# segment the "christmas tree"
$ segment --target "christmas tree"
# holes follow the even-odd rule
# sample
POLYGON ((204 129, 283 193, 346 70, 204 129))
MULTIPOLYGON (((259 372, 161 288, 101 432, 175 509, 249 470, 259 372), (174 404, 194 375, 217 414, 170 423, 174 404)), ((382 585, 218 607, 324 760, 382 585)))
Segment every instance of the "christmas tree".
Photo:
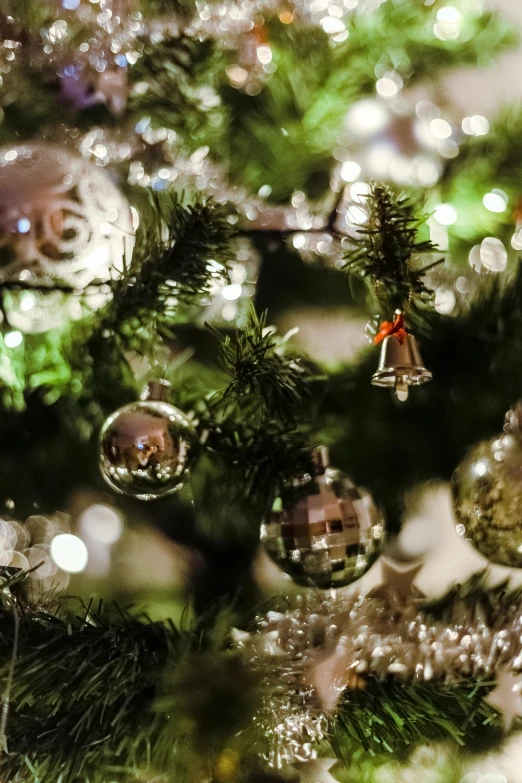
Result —
POLYGON ((515 761, 522 688, 521 495, 522 457, 522 294, 520 201, 522 112, 509 106, 497 116, 462 115, 442 96, 441 79, 461 66, 482 67, 518 44, 513 25, 475 0, 45 0, 0 0, 0 431, 1 657, 0 765, 6 781, 162 781, 166 783, 365 782, 518 783, 515 761), (342 324, 347 344, 321 330, 321 324, 342 324))

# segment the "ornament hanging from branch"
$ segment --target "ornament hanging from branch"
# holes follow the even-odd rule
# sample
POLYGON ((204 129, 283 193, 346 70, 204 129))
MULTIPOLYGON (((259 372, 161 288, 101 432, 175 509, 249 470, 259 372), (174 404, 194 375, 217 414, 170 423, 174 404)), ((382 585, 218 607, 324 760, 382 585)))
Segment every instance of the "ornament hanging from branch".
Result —
POLYGON ((295 477, 293 482, 286 484, 275 501, 269 518, 261 530, 261 539, 268 554, 297 584, 327 588, 340 587, 356 581, 369 569, 378 556, 384 539, 384 521, 369 495, 354 485, 349 478, 329 465, 328 452, 324 446, 314 450, 314 474, 295 477))
POLYGON ((111 415, 104 424, 100 436, 100 469, 105 480, 117 492, 144 500, 151 500, 172 494, 181 488, 188 475, 194 454, 196 439, 195 429, 187 417, 167 401, 169 384, 163 380, 149 383, 142 396, 142 400, 124 406, 111 415))
POLYGON ((423 279, 425 274, 434 264, 418 269, 416 263, 418 258, 435 250, 430 240, 417 240, 418 229, 425 218, 416 216, 414 206, 406 197, 394 195, 390 189, 383 185, 371 184, 365 202, 366 219, 352 241, 355 246, 345 257, 345 268, 368 282, 374 299, 385 316, 394 311, 393 321, 384 320, 374 338, 374 344, 382 344, 379 366, 372 378, 373 385, 393 388, 398 401, 405 401, 408 397, 408 386, 422 384, 432 379, 432 373, 425 368, 414 336, 408 332, 405 326, 405 318, 408 311, 430 303, 432 296, 423 279))
POLYGON ((408 386, 413 385, 419 385, 432 379, 432 373, 424 367, 415 337, 406 331, 404 324, 404 314, 397 309, 393 323, 384 321, 374 341, 376 345, 382 343, 381 353, 378 368, 372 377, 372 385, 386 387, 393 387, 396 398, 400 401, 405 401, 408 397, 408 386))

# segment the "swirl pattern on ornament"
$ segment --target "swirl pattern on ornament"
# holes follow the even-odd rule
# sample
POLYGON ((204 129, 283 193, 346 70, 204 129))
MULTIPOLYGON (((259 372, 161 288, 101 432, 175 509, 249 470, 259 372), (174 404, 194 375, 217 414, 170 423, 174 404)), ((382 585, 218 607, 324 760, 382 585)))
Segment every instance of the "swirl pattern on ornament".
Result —
POLYGON ((131 239, 133 232, 129 205, 109 176, 94 165, 56 145, 37 144, 0 150, 0 282, 28 281, 35 284, 58 281, 80 289, 95 281, 104 282, 122 271, 126 238, 131 239))

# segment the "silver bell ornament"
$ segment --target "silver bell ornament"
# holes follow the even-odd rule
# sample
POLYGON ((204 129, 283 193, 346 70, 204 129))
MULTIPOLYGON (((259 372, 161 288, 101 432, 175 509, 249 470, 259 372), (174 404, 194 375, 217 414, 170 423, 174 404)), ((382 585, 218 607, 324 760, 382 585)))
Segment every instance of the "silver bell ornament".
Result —
POLYGON ((384 538, 384 522, 370 496, 358 488, 345 474, 329 466, 328 451, 324 446, 314 450, 314 475, 306 474, 285 487, 275 501, 268 520, 261 527, 261 540, 266 551, 275 563, 299 585, 331 588, 345 586, 359 579, 371 566, 379 554, 384 538))
POLYGON ((432 379, 432 373, 424 367, 415 337, 406 331, 404 324, 404 313, 396 311, 394 322, 384 322, 374 340, 375 344, 382 343, 380 359, 378 368, 372 377, 372 384, 376 386, 393 388, 398 401, 406 401, 408 397, 409 386, 422 384, 432 379))
POLYGON ((467 538, 482 555, 495 563, 511 567, 522 568, 522 402, 518 404, 507 413, 503 433, 488 441, 484 441, 472 447, 455 471, 453 478, 453 492, 458 534, 467 538))
POLYGON ((105 422, 100 433, 100 469, 105 480, 117 492, 144 500, 151 500, 172 494, 181 488, 188 474, 197 441, 195 429, 185 414, 167 401, 169 384, 163 380, 149 383, 140 401, 128 404, 116 411, 105 422))

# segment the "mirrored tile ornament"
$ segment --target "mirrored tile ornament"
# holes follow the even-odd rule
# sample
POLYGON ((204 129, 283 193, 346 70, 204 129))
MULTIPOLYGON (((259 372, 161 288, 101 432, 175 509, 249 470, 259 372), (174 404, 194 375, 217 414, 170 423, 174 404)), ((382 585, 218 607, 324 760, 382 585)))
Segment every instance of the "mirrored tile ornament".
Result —
POLYGON ((384 522, 370 496, 359 488, 346 476, 329 465, 327 448, 321 447, 314 451, 315 473, 300 478, 290 486, 286 486, 274 502, 270 517, 262 526, 261 539, 266 551, 285 573, 289 574, 297 584, 325 588, 340 587, 356 581, 368 570, 379 555, 384 536, 384 522))
POLYGON ((125 405, 110 416, 103 425, 100 436, 100 468, 103 477, 116 492, 144 500, 151 500, 172 494, 181 488, 188 475, 196 445, 196 432, 191 422, 181 411, 168 402, 168 384, 162 380, 149 383, 142 400, 125 405))
POLYGON ((9 284, 9 299, 5 307, 11 325, 25 331, 43 331, 82 314, 80 298, 93 310, 107 301, 108 290, 103 291, 103 284, 122 271, 125 251, 132 248, 133 229, 129 204, 106 172, 59 145, 38 143, 0 148, 0 284, 9 284), (33 292, 31 298, 26 295, 28 290, 33 292))
POLYGON ((453 478, 454 503, 458 522, 457 533, 467 538, 482 555, 495 563, 522 569, 522 406, 520 402, 508 412, 503 433, 488 441, 483 441, 472 447, 455 471, 453 478))

